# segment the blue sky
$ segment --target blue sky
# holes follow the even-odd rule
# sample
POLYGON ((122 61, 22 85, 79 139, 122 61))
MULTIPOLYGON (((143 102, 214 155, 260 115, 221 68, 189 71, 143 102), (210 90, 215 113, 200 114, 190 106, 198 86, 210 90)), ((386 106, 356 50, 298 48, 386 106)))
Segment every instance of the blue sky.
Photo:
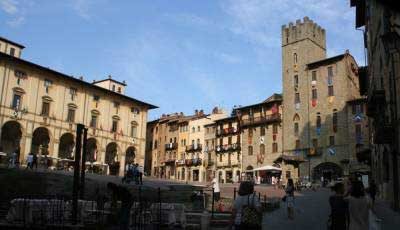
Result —
POLYGON ((360 65, 364 64, 361 32, 354 29, 354 9, 349 7, 349 1, 335 0, 164 0, 0 0, 0 35, 25 45, 23 58, 44 66, 75 76, 82 76, 88 81, 103 79, 110 74, 117 80, 126 80, 128 85, 127 95, 156 105, 160 108, 151 112, 148 119, 153 119, 163 113, 180 112, 191 114, 196 109, 204 109, 207 113, 215 106, 220 106, 229 111, 235 105, 246 105, 260 102, 275 92, 281 92, 281 66, 280 31, 282 25, 307 16, 327 30, 328 56, 338 55, 349 49, 360 65))

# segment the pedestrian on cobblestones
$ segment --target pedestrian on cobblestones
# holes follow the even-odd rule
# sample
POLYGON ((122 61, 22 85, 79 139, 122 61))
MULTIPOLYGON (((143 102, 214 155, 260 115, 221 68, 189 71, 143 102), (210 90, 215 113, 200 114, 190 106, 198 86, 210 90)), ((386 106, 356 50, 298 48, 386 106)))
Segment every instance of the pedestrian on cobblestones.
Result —
POLYGON ((249 181, 242 181, 239 187, 238 196, 235 200, 233 206, 231 223, 232 229, 237 230, 261 230, 262 216, 261 204, 259 199, 257 195, 255 194, 254 189, 254 184, 249 181))
POLYGON ((286 195, 285 196, 285 200, 287 204, 288 218, 292 220, 294 219, 294 203, 295 199, 294 194, 295 189, 293 179, 289 178, 288 181, 285 191, 286 195))
POLYGON ((371 203, 367 197, 365 196, 365 192, 364 187, 361 181, 352 181, 351 195, 348 199, 349 205, 349 215, 350 217, 349 230, 369 230, 369 212, 371 208, 371 203))
POLYGON ((375 201, 376 195, 378 191, 377 186, 374 180, 371 180, 368 190, 368 192, 372 200, 372 205, 376 204, 375 203, 375 201))
POLYGON ((343 198, 344 192, 344 185, 341 183, 336 183, 333 187, 334 195, 330 196, 329 200, 330 208, 331 206, 330 223, 330 230, 344 230, 348 229, 349 212, 348 205, 347 201, 343 198))

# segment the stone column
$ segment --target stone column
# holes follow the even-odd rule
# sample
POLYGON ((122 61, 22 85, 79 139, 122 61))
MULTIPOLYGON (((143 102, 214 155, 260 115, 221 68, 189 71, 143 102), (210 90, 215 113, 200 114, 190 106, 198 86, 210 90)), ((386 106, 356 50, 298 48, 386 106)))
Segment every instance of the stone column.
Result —
POLYGON ((119 176, 124 176, 125 172, 125 162, 126 158, 125 160, 126 156, 125 155, 121 155, 120 158, 120 163, 119 176))
POLYGON ((25 163, 27 155, 30 151, 31 150, 32 136, 30 135, 26 135, 26 136, 21 138, 21 143, 20 160, 20 164, 25 163), (25 142, 24 145, 23 144, 22 146, 23 142, 25 142))

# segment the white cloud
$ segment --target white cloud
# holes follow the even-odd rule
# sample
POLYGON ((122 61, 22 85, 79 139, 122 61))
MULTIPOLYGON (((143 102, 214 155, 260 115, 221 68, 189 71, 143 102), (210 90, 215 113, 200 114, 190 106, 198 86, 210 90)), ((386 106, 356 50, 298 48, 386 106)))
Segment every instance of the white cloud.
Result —
POLYGON ((25 17, 21 15, 7 22, 8 25, 12 27, 16 27, 22 24, 23 22, 24 24, 25 18, 25 17))
POLYGON ((7 14, 14 15, 18 13, 18 7, 17 9, 18 2, 14 0, 0 0, 0 5, 2 10, 6 12, 7 14))
POLYGON ((237 64, 241 62, 242 62, 242 58, 238 57, 239 56, 234 56, 234 55, 222 52, 218 53, 219 52, 215 52, 214 55, 217 59, 227 64, 237 64))
POLYGON ((71 0, 72 8, 77 14, 78 15, 82 18, 87 20, 88 19, 91 17, 89 13, 89 7, 91 3, 90 0, 71 0))

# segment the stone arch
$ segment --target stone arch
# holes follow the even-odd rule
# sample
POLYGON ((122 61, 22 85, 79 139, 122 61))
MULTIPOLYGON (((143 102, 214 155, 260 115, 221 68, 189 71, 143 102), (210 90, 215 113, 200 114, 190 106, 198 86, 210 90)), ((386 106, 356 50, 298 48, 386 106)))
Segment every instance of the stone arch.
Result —
POLYGON ((98 155, 98 142, 96 138, 89 138, 87 139, 86 150, 86 161, 93 162, 97 161, 99 156, 98 155))
POLYGON ((136 152, 136 148, 133 146, 131 146, 126 149, 125 165, 129 163, 133 163, 135 162, 136 152))
POLYGON ((34 130, 32 137, 31 152, 35 154, 45 155, 49 155, 50 150, 51 150, 50 146, 51 142, 51 135, 49 130, 45 127, 39 127, 34 130))
POLYGON ((11 120, 4 123, 1 129, 0 148, 0 152, 4 152, 8 154, 10 154, 16 151, 18 155, 21 149, 21 141, 23 134, 23 130, 22 126, 19 122, 12 120, 11 120))
POLYGON ((75 138, 73 134, 71 133, 64 133, 60 138, 59 144, 58 157, 64 159, 73 159, 74 157, 73 153, 75 145, 75 138))
POLYGON ((343 170, 338 164, 331 162, 326 162, 322 163, 313 168, 313 179, 317 181, 321 179, 321 177, 324 177, 324 180, 329 180, 327 181, 335 180, 343 175, 343 170))
POLYGON ((296 113, 293 118, 293 121, 299 121, 300 120, 300 116, 296 113))
POLYGON ((118 152, 119 147, 118 147, 117 143, 113 142, 110 142, 106 147, 105 162, 109 167, 109 174, 112 175, 118 175, 120 163, 120 158, 118 154, 119 150, 118 152))

